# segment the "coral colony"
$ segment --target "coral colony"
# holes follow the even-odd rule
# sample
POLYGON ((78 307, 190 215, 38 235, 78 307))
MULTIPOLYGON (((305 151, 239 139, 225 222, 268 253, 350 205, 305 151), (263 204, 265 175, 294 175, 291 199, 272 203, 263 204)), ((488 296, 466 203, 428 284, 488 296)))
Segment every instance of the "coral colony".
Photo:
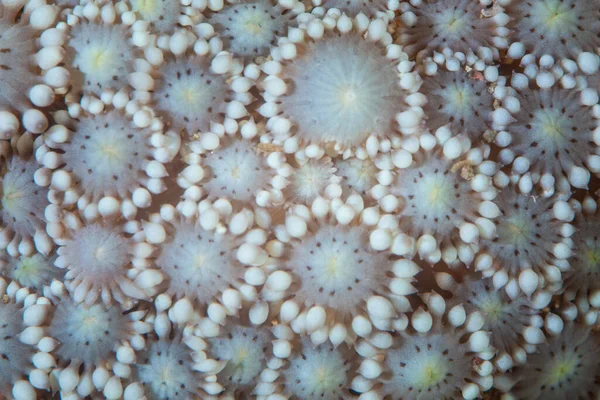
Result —
POLYGON ((599 399, 600 385, 600 31, 600 0, 0 0, 0 399, 249 400, 442 400, 446 399, 553 400, 599 399))

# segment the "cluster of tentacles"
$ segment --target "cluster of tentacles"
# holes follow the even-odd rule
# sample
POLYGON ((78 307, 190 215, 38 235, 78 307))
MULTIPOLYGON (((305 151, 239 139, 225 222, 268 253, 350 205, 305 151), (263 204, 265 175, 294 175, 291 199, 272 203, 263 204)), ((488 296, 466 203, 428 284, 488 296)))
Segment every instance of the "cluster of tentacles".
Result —
POLYGON ((223 400, 369 400, 454 399, 549 400, 595 399, 600 388, 600 321, 600 0, 0 0, 0 399, 223 400))

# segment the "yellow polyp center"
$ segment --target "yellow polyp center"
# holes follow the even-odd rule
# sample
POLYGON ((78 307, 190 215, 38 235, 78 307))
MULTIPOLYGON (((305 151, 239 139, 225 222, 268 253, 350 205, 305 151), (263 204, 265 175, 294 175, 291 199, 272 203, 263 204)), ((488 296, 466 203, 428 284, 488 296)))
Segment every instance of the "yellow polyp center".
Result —
POLYGON ((101 261, 104 259, 105 252, 105 248, 103 247, 98 247, 94 252, 94 258, 95 256, 96 260, 101 261))
POLYGON ((19 191, 9 187, 5 187, 4 192, 2 198, 2 205, 10 214, 18 204, 19 199, 23 197, 23 193, 19 191))
POLYGON ((327 371, 323 368, 319 368, 316 372, 316 380, 318 383, 318 384, 322 385, 325 383, 327 383, 329 375, 327 371))
POLYGON ((417 190, 419 194, 419 200, 421 207, 430 207, 430 211, 438 213, 443 212, 447 212, 449 206, 454 199, 453 188, 450 183, 446 181, 444 177, 440 175, 432 175, 428 176, 424 176, 423 180, 418 183, 417 190))
POLYGON ((182 97, 184 100, 185 101, 191 105, 194 105, 196 102, 197 97, 196 96, 194 90, 190 89, 184 89, 182 95, 182 97))
POLYGON ((249 20, 251 21, 246 22, 245 27, 248 32, 252 34, 260 34, 263 30, 262 26, 261 26, 259 21, 255 21, 254 19, 249 20))
POLYGON ((420 376, 421 378, 416 385, 420 390, 424 390, 432 387, 438 384, 445 376, 445 372, 442 366, 443 365, 439 365, 432 361, 429 361, 422 367, 420 376))
POLYGON ((585 254, 585 258, 587 261, 588 269, 592 271, 598 271, 600 268, 600 249, 589 249, 585 254))
POLYGON ((555 10, 551 12, 547 21, 547 26, 550 27, 555 27, 560 24, 563 23, 566 18, 566 14, 558 11, 559 10, 555 10))
POLYGON ((457 102, 463 104, 464 102, 464 97, 462 92, 457 90, 456 97, 457 102))
POLYGON ((104 145, 100 146, 100 152, 105 156, 110 159, 118 160, 121 159, 122 153, 116 148, 110 145, 104 145))
POLYGON ((504 223, 499 226, 498 234, 499 238, 502 242, 516 246, 522 243, 526 240, 529 235, 529 231, 527 221, 524 220, 522 215, 516 215, 512 218, 504 221, 504 223))
POLYGON ((362 163, 361 167, 360 167, 358 175, 359 175, 359 178, 362 178, 364 176, 368 176, 372 174, 373 170, 372 165, 368 163, 362 163))
POLYGON ((429 201, 433 203, 436 203, 442 191, 440 187, 439 186, 435 186, 433 187, 432 187, 429 193, 429 201))
POLYGON ((553 138, 557 138, 561 136, 561 127, 556 123, 552 121, 547 123, 544 126, 544 131, 546 135, 553 138))
POLYGON ((20 281, 24 278, 28 277, 30 275, 34 274, 37 269, 37 263, 31 258, 24 258, 19 265, 15 272, 15 276, 18 281, 20 281))
POLYGON ((83 325, 87 327, 94 326, 96 325, 97 321, 96 317, 92 316, 90 316, 83 319, 82 324, 83 325))
POLYGON ((237 179, 241 178, 240 177, 240 170, 237 166, 232 169, 231 174, 232 178, 237 179))
POLYGON ((104 49, 93 49, 90 53, 90 66, 92 70, 91 72, 97 72, 104 68, 110 61, 112 57, 110 50, 104 49))
POLYGON ((497 299, 491 299, 481 305, 481 310, 486 316, 487 321, 492 322, 496 322, 502 317, 503 313, 503 306, 502 302, 497 299))
POLYGON ((340 93, 339 97, 340 101, 343 105, 347 107, 356 104, 358 96, 357 95, 353 88, 344 88, 340 93))
POLYGON ((204 264, 205 260, 205 258, 204 256, 199 254, 194 257, 194 266, 196 270, 198 270, 202 268, 204 264))
POLYGON ((155 10, 157 5, 157 1, 155 0, 137 0, 135 4, 136 6, 137 11, 139 11, 144 16, 146 16, 151 13, 155 10))
POLYGON ((339 383, 338 375, 340 371, 333 371, 329 368, 325 367, 320 367, 315 370, 314 375, 314 380, 313 382, 315 390, 320 392, 329 391, 335 388, 339 383))
POLYGON ((163 383, 163 384, 169 382, 171 379, 171 374, 168 368, 163 368, 163 369, 161 372, 161 379, 163 383))
POLYGON ((464 25, 460 17, 455 15, 451 17, 451 18, 448 22, 448 31, 452 32, 453 33, 458 32, 462 30, 464 25))
POLYGON ((337 276, 339 271, 339 261, 337 257, 333 257, 328 261, 326 270, 329 276, 334 277, 332 276, 337 276))
POLYGON ((18 198, 22 196, 22 193, 18 191, 14 190, 16 191, 9 191, 4 195, 4 199, 8 201, 10 201, 18 198))
POLYGON ((237 369, 238 368, 240 368, 240 366, 246 358, 248 356, 249 352, 248 348, 244 347, 240 349, 239 349, 236 355, 234 363, 238 365, 237 369))
POLYGON ((444 182, 431 182, 428 189, 427 198, 428 202, 432 204, 440 204, 444 202, 448 196, 448 191, 446 185, 444 185, 444 182))
POLYGON ((249 13, 245 18, 245 22, 242 22, 244 28, 249 34, 254 35, 258 35, 263 33, 264 29, 263 25, 265 24, 264 15, 258 11, 254 11, 249 13))
POLYGON ((569 360, 561 360, 555 364, 550 372, 548 384, 553 385, 557 384, 563 381, 567 378, 572 375, 577 365, 577 359, 571 359, 569 360))
POLYGON ((521 238, 525 236, 526 231, 525 227, 521 224, 513 223, 509 223, 508 228, 509 231, 511 235, 515 240, 516 241, 521 238))
POLYGON ((467 94, 464 91, 460 90, 456 90, 454 94, 454 101, 456 105, 456 106, 460 107, 465 105, 469 102, 469 98, 467 94))

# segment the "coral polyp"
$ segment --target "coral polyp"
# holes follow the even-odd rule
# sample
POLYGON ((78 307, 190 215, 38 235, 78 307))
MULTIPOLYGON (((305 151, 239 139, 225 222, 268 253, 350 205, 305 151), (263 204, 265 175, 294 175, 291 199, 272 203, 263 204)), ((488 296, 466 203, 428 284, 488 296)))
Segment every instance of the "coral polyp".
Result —
POLYGON ((198 59, 191 58, 167 63, 163 66, 163 74, 155 92, 157 110, 170 118, 172 125, 177 128, 183 128, 190 134, 209 129, 211 121, 222 121, 222 117, 225 112, 225 102, 227 91, 227 85, 222 77, 210 71, 208 63, 198 59))
POLYGON ((336 170, 336 175, 341 178, 340 183, 345 194, 356 193, 363 195, 369 192, 369 191, 376 183, 375 175, 377 172, 377 167, 369 158, 361 159, 353 157, 348 159, 334 159, 334 167, 336 170))
POLYGON ((391 61, 387 60, 375 46, 371 46, 357 35, 345 37, 326 37, 306 48, 302 57, 284 69, 284 80, 288 80, 294 91, 281 98, 282 109, 298 126, 300 138, 307 141, 333 141, 348 145, 358 145, 367 138, 370 133, 382 135, 393 127, 395 112, 393 106, 402 102, 402 88, 386 83, 397 81, 396 74, 391 61), (312 113, 315 109, 320 111, 321 115, 312 113), (379 69, 379 74, 375 73, 375 68, 379 69), (377 118, 369 118, 376 113, 377 118), (326 60, 327 65, 320 60, 326 60))
POLYGON ((98 362, 109 359, 112 353, 116 352, 116 347, 131 334, 132 329, 126 316, 116 307, 108 307, 102 304, 87 305, 83 304, 77 304, 68 298, 62 300, 56 308, 47 333, 61 342, 55 351, 56 356, 67 363, 78 360, 89 367, 93 367, 98 362))
POLYGON ((50 285, 54 279, 61 280, 64 274, 58 269, 54 267, 55 256, 46 256, 40 253, 36 253, 28 256, 12 257, 7 257, 4 259, 0 259, 0 275, 13 280, 23 287, 26 287, 41 292, 50 285))
POLYGON ((288 358, 288 363, 281 372, 283 379, 283 392, 295 399, 309 399, 313 400, 325 398, 351 398, 348 388, 356 367, 351 360, 351 352, 347 345, 343 344, 337 347, 327 342, 316 346, 306 339, 299 342, 288 358))
MULTIPOLYGON (((268 76, 263 83, 263 96, 268 103, 260 111, 269 118, 268 126, 277 142, 292 138, 299 142, 321 144, 331 142, 343 148, 360 146, 369 136, 388 137, 397 132, 413 133, 419 129, 420 113, 407 111, 411 108, 405 103, 405 98, 419 89, 420 81, 410 71, 410 65, 405 65, 402 61, 403 54, 399 48, 393 46, 386 52, 386 37, 384 32, 378 32, 378 36, 366 40, 361 36, 362 31, 358 28, 342 32, 330 28, 320 32, 318 36, 307 34, 310 38, 305 42, 294 43, 282 42, 277 49, 277 61, 265 66, 268 76)), ((385 24, 382 20, 371 21, 374 31, 385 24)), ((322 26, 322 22, 316 19, 311 22, 322 26)), ((353 23, 349 19, 348 26, 353 23)))
POLYGON ((2 188, 1 195, 1 202, 2 206, 1 215, 4 227, 4 245, 18 244, 24 240, 31 241, 36 235, 45 235, 44 228, 45 220, 43 210, 48 203, 47 194, 49 190, 36 185, 34 181, 34 174, 38 167, 33 159, 28 160, 15 155, 4 165, 1 181, 2 188))
MULTIPOLYGON (((494 164, 480 160, 490 149, 473 149, 480 156, 476 163, 460 158, 465 148, 461 149, 461 142, 469 146, 467 139, 463 137, 457 137, 446 141, 442 150, 435 148, 426 154, 418 154, 409 166, 398 170, 396 176, 385 189, 388 195, 378 200, 385 211, 397 211, 400 218, 400 228, 417 241, 411 247, 423 258, 433 263, 439 261, 444 251, 446 263, 453 264, 459 259, 468 264, 472 258, 473 247, 478 241, 480 237, 491 238, 495 236, 495 227, 492 221, 494 216, 480 211, 484 208, 494 207, 493 200, 496 194, 496 190, 491 183, 491 176, 495 169, 494 164), (456 248, 462 249, 457 253, 456 248)), ((444 135, 450 135, 448 128, 443 128, 444 135)))
POLYGON ((360 13, 373 17, 391 18, 394 14, 393 12, 399 8, 399 1, 373 0, 312 0, 312 3, 317 6, 321 6, 326 9, 330 9, 334 8, 339 10, 350 16, 355 16, 360 13))
POLYGON ((573 224, 574 233, 571 237, 572 243, 572 255, 569 260, 570 268, 564 272, 564 295, 567 300, 576 302, 577 304, 586 308, 590 305, 595 308, 600 307, 600 287, 598 277, 600 273, 600 235, 598 231, 599 215, 594 213, 585 212, 577 216, 573 224))
MULTIPOLYGON (((57 366, 56 375, 59 379, 50 379, 52 383, 52 390, 59 391, 62 396, 77 394, 83 396, 102 394, 106 397, 110 397, 114 390, 121 387, 122 383, 131 378, 131 365, 135 360, 135 348, 145 346, 144 338, 140 335, 150 330, 150 325, 140 319, 145 315, 145 311, 136 311, 126 314, 118 307, 113 307, 98 303, 91 305, 76 303, 61 284, 55 284, 52 289, 56 303, 52 319, 47 329, 48 335, 45 339, 44 352, 48 351, 57 366), (99 375, 98 368, 102 364, 102 370, 102 379, 92 378, 99 375)), ((36 356, 42 359, 50 355, 40 352, 36 356)))
POLYGON ((503 130, 507 122, 493 120, 495 94, 503 85, 503 80, 499 81, 497 66, 485 65, 479 60, 469 60, 471 64, 460 63, 453 53, 446 57, 439 55, 433 59, 425 60, 424 72, 425 76, 421 90, 428 100, 424 110, 429 128, 434 132, 440 127, 445 126, 454 134, 465 134, 474 141, 480 140, 486 132, 492 130, 503 130))
MULTIPOLYGON (((196 357, 196 348, 194 340, 199 338, 174 330, 171 337, 158 337, 152 332, 149 336, 151 340, 147 347, 137 357, 134 373, 138 381, 143 385, 143 389, 139 395, 158 400, 176 399, 181 400, 193 398, 212 398, 207 396, 219 394, 222 390, 222 386, 210 380, 210 375, 202 373, 203 365, 208 366, 215 361, 208 358, 201 360, 196 357)), ((216 371, 208 370, 207 373, 216 371)))
POLYGON ((38 182, 44 186, 50 186, 51 191, 72 193, 63 199, 63 206, 69 206, 75 203, 81 211, 108 215, 121 214, 128 218, 132 218, 139 208, 147 208, 151 202, 151 193, 159 193, 165 190, 165 186, 161 179, 168 175, 162 163, 169 161, 175 154, 166 144, 161 128, 141 127, 129 116, 124 115, 121 111, 113 109, 99 115, 81 112, 71 129, 61 125, 49 132, 47 144, 39 149, 37 155, 41 160, 44 167, 40 172, 44 179, 38 182))
POLYGON ((51 5, 27 1, 1 1, 0 6, 0 68, 2 72, 2 80, 0 80, 0 111, 2 115, 0 122, 0 133, 3 139, 11 138, 18 130, 17 114, 23 113, 23 123, 26 129, 36 133, 42 133, 48 125, 47 117, 35 107, 48 107, 55 101, 55 89, 67 86, 68 76, 64 68, 57 66, 63 61, 63 34, 54 31, 46 35, 46 40, 40 40, 41 32, 55 23, 59 10, 51 5), (53 71, 42 78, 40 71, 45 73, 53 71))
POLYGON ((0 305, 0 391, 7 394, 12 392, 15 398, 35 391, 33 385, 36 381, 30 382, 31 373, 35 368, 34 363, 35 347, 44 335, 46 320, 50 307, 48 299, 41 297, 24 289, 19 296, 20 300, 16 298, 16 286, 0 278, 0 291, 2 298, 0 305), (36 331, 37 335, 33 336, 25 334, 29 331, 36 331), (24 302, 24 296, 28 296, 28 301, 24 302))
POLYGON ((399 34, 399 43, 403 45, 409 55, 414 56, 420 53, 429 55, 434 51, 449 49, 466 53, 470 52, 478 54, 482 52, 490 57, 499 58, 498 50, 507 47, 507 41, 506 36, 508 32, 505 26, 509 19, 507 14, 495 9, 489 10, 484 5, 485 1, 475 0, 410 0, 401 4, 403 24, 399 34))
POLYGON ((464 323, 472 320, 472 314, 467 314, 461 304, 457 305, 445 311, 437 307, 445 307, 444 301, 438 294, 430 294, 428 302, 436 301, 436 306, 430 311, 419 309, 412 315, 410 327, 394 336, 384 349, 384 360, 380 362, 376 361, 376 352, 364 361, 359 369, 363 377, 369 377, 375 381, 368 393, 389 399, 422 398, 449 399, 460 398, 473 399, 491 387, 493 366, 486 358, 486 353, 491 350, 488 333, 482 330, 483 321, 476 323, 464 323))
MULTIPOLYGON (((566 180, 575 188, 586 188, 592 172, 596 173, 600 167, 595 159, 600 152, 593 138, 598 121, 591 108, 580 101, 580 90, 559 88, 557 83, 544 87, 553 82, 554 78, 547 77, 551 81, 546 83, 546 78, 529 83, 526 75, 516 74, 512 76, 512 86, 503 100, 510 108, 514 107, 513 115, 516 120, 505 129, 509 133, 496 136, 496 144, 506 148, 500 151, 500 161, 505 164, 512 164, 514 174, 519 175, 530 174, 539 176, 548 175, 558 182, 566 180), (534 87, 540 83, 542 88, 534 87)), ((546 180, 544 189, 549 190, 555 182, 546 180)))
POLYGON ((473 400, 598 399, 600 374, 593 356, 598 350, 600 283, 600 0, 0 0, 0 400, 33 400, 40 398, 130 400, 473 400))
POLYGON ((202 186, 209 198, 227 198, 248 204, 254 202, 259 192, 269 187, 271 179, 275 176, 276 171, 269 168, 266 158, 258 153, 257 145, 248 141, 236 141, 227 144, 211 153, 206 155, 203 163, 206 167, 206 180, 202 186))
POLYGON ((379 288, 371 285, 380 281, 388 268, 384 267, 387 262, 385 255, 368 254, 364 249, 367 239, 367 232, 355 227, 341 229, 334 226, 322 226, 312 237, 304 239, 303 246, 293 250, 289 257, 288 268, 301 277, 301 284, 295 294, 301 304, 323 304, 332 308, 342 315, 346 315, 360 304, 365 294, 369 295, 377 292, 379 288), (368 270, 361 266, 366 262, 375 266, 368 270))
POLYGON ((600 40, 595 33, 600 29, 600 11, 594 2, 581 2, 574 0, 542 0, 538 1, 510 1, 506 9, 507 13, 513 17, 507 27, 515 32, 513 42, 508 54, 522 55, 524 53, 540 57, 544 55, 549 55, 556 58, 575 58, 582 52, 593 52, 600 47, 600 40))
POLYGON ((0 382, 0 389, 4 392, 9 392, 11 384, 28 373, 28 370, 32 368, 31 361, 33 354, 33 349, 27 347, 26 345, 19 343, 18 336, 24 328, 22 321, 22 312, 16 304, 10 303, 0 305, 0 314, 3 322, 0 326, 0 332, 2 336, 0 343, 0 351, 1 355, 0 366, 1 375, 0 382))
POLYGON ((469 370, 470 359, 460 355, 456 350, 457 339, 449 340, 446 336, 438 335, 433 335, 428 337, 409 337, 402 348, 390 351, 386 360, 386 366, 392 371, 400 366, 400 371, 393 376, 390 381, 383 384, 382 391, 396 399, 404 398, 412 390, 419 394, 431 392, 438 396, 443 396, 456 392, 456 388, 465 377, 464 373, 469 370))
POLYGON ((211 15, 209 21, 215 28, 217 34, 234 55, 247 58, 267 55, 272 45, 276 44, 278 38, 284 36, 287 32, 287 26, 290 18, 287 14, 291 12, 278 4, 272 4, 271 0, 259 0, 253 1, 229 4, 225 7, 211 15))
POLYGON ((263 327, 257 328, 239 321, 228 321, 228 326, 225 326, 218 336, 207 340, 211 357, 217 361, 223 363, 223 369, 217 374, 217 380, 225 387, 230 389, 226 393, 233 396, 247 396, 254 393, 260 375, 267 366, 267 361, 271 357, 272 349, 271 341, 275 338, 263 327))
POLYGON ((498 370, 505 371, 516 365, 522 365, 526 363, 527 354, 533 352, 543 334, 537 325, 541 319, 541 309, 547 306, 551 296, 539 297, 537 304, 523 297, 518 296, 513 299, 506 293, 495 288, 492 279, 488 278, 479 279, 475 277, 469 278, 457 285, 447 274, 439 273, 436 278, 446 289, 454 294, 453 304, 462 304, 467 313, 479 312, 485 321, 482 329, 491 333, 490 342, 497 352, 493 360, 498 370))
POLYGON ((100 299, 107 304, 111 304, 113 299, 120 303, 131 304, 131 298, 144 299, 153 294, 152 288, 162 280, 160 274, 155 270, 147 269, 143 257, 135 258, 134 254, 137 249, 143 253, 147 251, 131 235, 124 231, 125 227, 112 223, 92 222, 61 240, 62 245, 57 251, 59 256, 54 264, 58 267, 66 269, 65 277, 66 285, 73 293, 76 303, 83 302, 89 305, 100 299))
MULTIPOLYGON (((444 237, 458 227, 458 224, 446 224, 454 219, 455 214, 472 208, 468 203, 472 200, 467 196, 462 195, 470 192, 468 182, 458 180, 454 183, 452 178, 458 178, 456 173, 451 173, 452 164, 439 159, 432 158, 427 161, 422 169, 416 168, 412 170, 401 172, 394 192, 405 200, 407 206, 401 214, 411 219, 409 223, 416 230, 422 230, 418 233, 438 234, 444 237), (414 195, 410 194, 404 195, 404 190, 408 189, 411 182, 415 185, 411 189, 416 188, 414 195)), ((465 218, 465 216, 458 214, 457 218, 465 218)))
POLYGON ((201 304, 207 304, 211 299, 243 277, 242 271, 236 267, 234 252, 236 245, 232 237, 225 235, 220 235, 205 231, 193 221, 189 222, 180 221, 173 226, 173 238, 164 245, 156 260, 157 264, 170 279, 169 292, 179 298, 185 297, 197 301, 201 304))
MULTIPOLYGON (((496 236, 480 241, 482 252, 475 261, 478 269, 483 270, 485 275, 499 274, 496 283, 497 287, 505 285, 507 279, 519 279, 519 288, 529 295, 538 288, 553 292, 562 284, 560 273, 569 269, 569 260, 570 252, 568 241, 571 230, 569 223, 573 213, 567 203, 556 197, 540 198, 520 192, 518 188, 511 185, 502 189, 495 202, 498 208, 492 212, 499 214, 496 220, 496 236)), ((507 286, 506 290, 512 291, 518 288, 507 286)))
MULTIPOLYGON (((171 33, 185 16, 184 12, 187 8, 181 1, 159 0, 131 0, 131 8, 137 15, 140 19, 151 24, 153 29, 158 33, 171 33)), ((190 14, 193 14, 192 8, 190 7, 190 14)))
POLYGON ((326 190, 337 188, 340 180, 332 163, 328 156, 320 159, 313 159, 301 161, 296 169, 290 178, 289 191, 290 200, 303 204, 311 204, 317 196, 326 197, 326 190))
POLYGON ((573 321, 560 321, 560 317, 554 315, 560 330, 549 337, 546 343, 539 346, 537 351, 528 357, 528 365, 515 368, 507 377, 507 382, 502 382, 502 390, 512 383, 512 387, 508 391, 514 398, 525 399, 543 399, 592 398, 598 389, 598 378, 599 374, 597 362, 594 356, 598 350, 600 344, 597 334, 592 329, 581 322, 573 321))
MULTIPOLYGON (((82 93, 100 95, 105 91, 118 90, 127 85, 130 74, 134 72, 135 49, 130 40, 131 34, 129 27, 123 24, 115 24, 115 18, 121 19, 120 12, 111 4, 105 4, 102 8, 104 12, 100 12, 98 7, 90 14, 82 15, 82 10, 76 7, 68 11, 71 17, 77 21, 68 31, 68 40, 66 48, 66 62, 72 77, 74 96, 82 93)), ((76 96, 73 101, 78 101, 76 96)))
MULTIPOLYGON (((261 275, 260 267, 266 260, 266 254, 259 243, 251 243, 253 237, 252 232, 260 238, 265 234, 260 228, 253 227, 248 218, 249 214, 243 211, 228 222, 231 228, 229 232, 225 231, 220 227, 219 216, 214 208, 208 207, 197 217, 185 218, 174 209, 164 207, 161 214, 169 213, 173 216, 165 220, 158 215, 151 215, 151 221, 145 224, 146 240, 155 245, 160 245, 159 251, 155 252, 155 263, 165 276, 167 283, 165 292, 162 296, 169 299, 167 309, 173 301, 175 307, 179 304, 193 305, 195 311, 186 305, 184 313, 178 316, 173 311, 170 315, 173 322, 193 320, 200 310, 212 307, 220 307, 227 302, 221 295, 227 291, 241 303, 241 293, 251 289, 247 285, 261 286, 263 282, 253 282, 247 268, 253 266, 261 275), (245 233, 248 228, 248 236, 240 236, 245 233)), ((245 298, 251 303, 257 300, 255 295, 245 298)))
POLYGON ((104 117, 85 119, 78 126, 75 134, 67 147, 61 148, 65 153, 64 160, 75 176, 81 180, 84 187, 88 188, 92 197, 96 199, 105 194, 120 194, 126 192, 137 181, 135 172, 143 169, 146 160, 150 155, 150 147, 147 142, 149 133, 143 132, 130 132, 128 128, 130 122, 115 112, 104 117))
MULTIPOLYGON (((282 191, 288 184, 287 179, 292 173, 293 169, 286 161, 285 156, 279 151, 263 152, 261 144, 255 141, 246 139, 220 138, 213 134, 207 133, 204 140, 195 141, 185 148, 184 160, 189 164, 181 173, 178 178, 179 186, 185 189, 183 199, 191 205, 204 200, 211 202, 225 201, 229 202, 234 210, 238 211, 243 207, 269 207, 281 204, 283 197, 282 191)), ((244 130, 253 124, 252 130, 256 130, 256 126, 249 120, 244 126, 244 130)))
MULTIPOLYGON (((354 330, 356 334, 369 336, 373 324, 377 328, 386 330, 402 321, 402 314, 411 308, 407 296, 417 291, 410 283, 420 268, 410 260, 392 260, 391 255, 376 239, 389 240, 388 232, 371 229, 360 223, 360 212, 369 213, 360 209, 356 211, 346 205, 334 218, 342 223, 321 223, 311 218, 307 220, 293 213, 287 215, 285 225, 280 227, 278 238, 287 242, 290 247, 279 262, 281 270, 274 272, 268 280, 262 293, 268 298, 281 299, 287 297, 280 310, 281 321, 290 323, 293 330, 303 334, 312 334, 313 341, 317 342, 319 335, 327 334, 333 343, 346 339, 346 330, 354 330), (349 220, 347 214, 357 216, 349 220), (390 277, 389 283, 384 277, 390 277)), ((321 205, 327 207, 327 200, 321 205)), ((368 218, 365 213, 362 218, 368 218)))

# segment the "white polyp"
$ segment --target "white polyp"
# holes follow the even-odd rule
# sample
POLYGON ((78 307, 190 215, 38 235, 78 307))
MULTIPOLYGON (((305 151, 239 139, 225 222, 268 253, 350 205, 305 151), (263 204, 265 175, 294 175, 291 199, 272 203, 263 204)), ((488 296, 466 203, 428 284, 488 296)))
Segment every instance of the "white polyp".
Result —
POLYGON ((583 52, 579 54, 577 59, 577 63, 582 72, 588 75, 592 75, 598 72, 600 64, 600 58, 596 55, 592 53, 588 52, 583 52))
POLYGON ((358 336, 363 337, 367 337, 371 334, 372 330, 372 325, 369 320, 365 317, 359 315, 354 318, 352 322, 352 329, 358 336))
POLYGON ((460 236, 462 240, 466 243, 474 243, 478 240, 479 234, 479 229, 476 225, 469 223, 465 223, 461 225, 460 230, 460 236))
POLYGON ((326 318, 326 312, 324 308, 319 306, 314 306, 308 310, 306 318, 306 328, 309 334, 310 333, 314 332, 319 329, 325 324, 326 318))
POLYGON ((385 319, 389 319, 393 317, 395 313, 394 307, 390 301, 385 298, 381 296, 374 296, 369 298, 367 302, 367 309, 369 313, 373 316, 377 318, 385 319))
POLYGON ((254 304, 251 308, 249 314, 250 321, 255 325, 259 325, 265 322, 268 316, 269 310, 269 305, 265 302, 260 302, 254 304))
POLYGON ((54 90, 48 86, 43 84, 38 84, 31 88, 30 93, 29 91, 29 96, 33 104, 39 107, 47 107, 53 103, 55 98, 54 90))
POLYGON ((171 309, 169 310, 169 314, 174 323, 184 323, 188 321, 192 317, 193 313, 193 307, 191 303, 187 298, 183 298, 175 303, 171 309))
POLYGON ((421 236, 418 240, 416 244, 420 257, 425 257, 433 253, 437 248, 437 244, 436 239, 431 235, 427 234, 421 236))
POLYGON ((431 330, 433 323, 433 319, 430 313, 420 308, 412 315, 411 322, 413 327, 417 332, 424 333, 428 332, 431 330))
POLYGON ((300 217, 293 215, 286 217, 285 225, 290 235, 297 238, 303 237, 306 233, 307 229, 306 221, 300 217))
POLYGON ((546 329, 550 334, 554 336, 559 335, 563 331, 564 327, 564 323, 562 319, 558 315, 550 313, 546 316, 544 321, 544 325, 546 329))
POLYGON ((44 132, 48 127, 48 120, 44 114, 40 111, 36 109, 28 109, 23 115, 22 121, 24 126, 26 130, 33 133, 40 134, 44 132))
POLYGON ((587 189, 590 178, 590 173, 587 169, 580 167, 576 166, 572 166, 568 173, 568 177, 569 181, 574 187, 582 189, 587 189))
POLYGON ((553 206, 553 211, 556 218, 562 221, 570 221, 574 214, 574 212, 570 205, 565 201, 560 200, 555 202, 553 206))
POLYGON ((35 390, 28 381, 23 380, 19 380, 14 383, 12 391, 12 395, 14 396, 15 400, 36 400, 36 394, 35 390))
POLYGON ((392 242, 392 237, 390 233, 387 229, 377 229, 370 234, 370 244, 375 250, 382 251, 387 249, 391 246, 392 242))
POLYGON ((544 342, 545 338, 543 333, 541 329, 531 326, 529 326, 525 328, 523 332, 523 336, 528 343, 535 344, 540 344, 544 342))
POLYGON ((280 316, 283 322, 289 322, 295 319, 298 315, 300 310, 299 306, 296 302, 292 300, 288 300, 283 303, 280 309, 280 316))
POLYGON ((276 271, 269 275, 265 284, 266 287, 272 290, 278 291, 282 291, 286 290, 291 285, 292 281, 292 277, 288 272, 279 270, 281 271, 276 271))
POLYGON ((538 275, 531 269, 525 269, 520 273, 519 278, 519 286, 527 296, 531 296, 535 291, 538 287, 539 279, 538 275))

